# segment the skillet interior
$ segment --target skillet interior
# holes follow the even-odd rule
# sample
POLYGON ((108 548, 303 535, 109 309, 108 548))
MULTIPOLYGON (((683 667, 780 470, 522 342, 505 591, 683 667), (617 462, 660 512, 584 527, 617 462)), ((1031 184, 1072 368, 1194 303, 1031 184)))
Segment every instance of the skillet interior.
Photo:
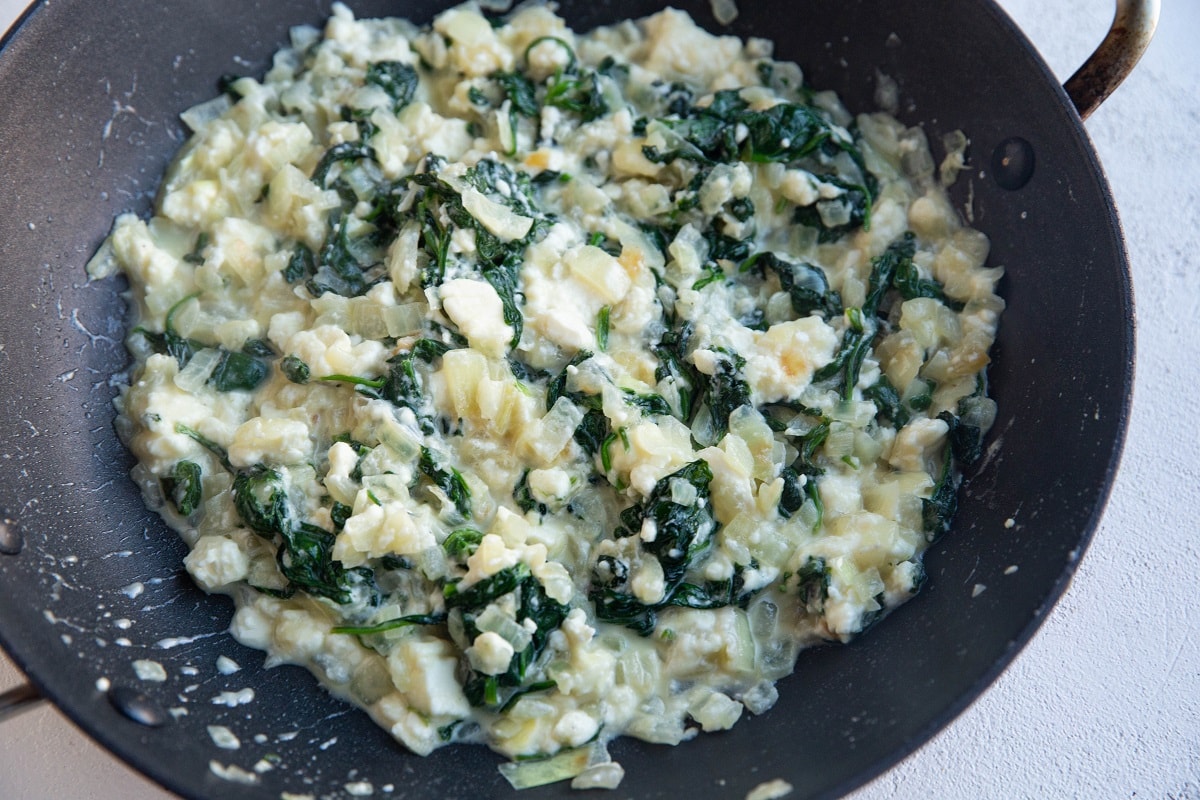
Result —
MULTIPOLYGON (((23 537, 19 554, 0 554, 0 640, 36 683, 91 735, 164 785, 187 797, 278 797, 281 791, 337 794, 352 779, 393 786, 395 797, 483 797, 509 794, 494 768, 500 759, 480 748, 455 747, 423 760, 406 754, 366 718, 325 695, 308 674, 291 667, 261 672, 262 657, 224 636, 231 605, 197 591, 179 566, 184 546, 144 506, 127 476, 131 461, 112 432, 113 374, 126 366, 119 281, 88 284, 82 267, 121 210, 147 211, 165 163, 183 139, 177 112, 212 95, 220 73, 260 74, 292 23, 321 21, 329 4, 293 0, 164 4, 140 0, 104 3, 58 0, 35 9, 0 55, 0 197, 0 269, 8 302, 0 307, 0 362, 7 380, 0 396, 0 513, 6 521, 0 551, 23 537), (121 717, 94 683, 101 677, 142 691, 162 707, 186 707, 190 713, 154 730, 121 717), (217 779, 209 770, 210 759, 247 768, 271 752, 281 761, 255 788, 217 779), (139 657, 161 662, 170 678, 160 685, 137 682, 130 663, 139 657), (244 743, 237 752, 216 750, 205 729, 214 723, 229 726, 244 743), (249 686, 257 693, 253 703, 232 709, 209 702, 221 692, 249 686), (235 658, 244 671, 224 677, 213 666, 221 653, 235 658)), ((627 770, 622 797, 740 796, 763 780, 785 777, 802 796, 840 793, 870 778, 925 741, 985 688, 1028 639, 1065 586, 1098 520, 1120 453, 1132 377, 1132 305, 1121 235, 1102 174, 1081 127, 1054 79, 1021 35, 988 0, 806 0, 805 4, 746 2, 731 32, 772 36, 780 56, 798 60, 815 86, 837 90, 852 110, 872 110, 877 68, 899 80, 902 119, 925 122, 931 141, 958 127, 970 135, 975 168, 955 186, 960 207, 971 194, 976 223, 994 241, 991 262, 1008 268, 1001 292, 1008 302, 989 378, 1001 412, 990 440, 996 453, 965 487, 955 530, 926 556, 930 580, 922 594, 851 646, 810 650, 780 686, 782 701, 763 717, 673 749, 620 740, 612 752, 627 770), (1009 193, 981 174, 995 145, 1013 134, 1030 140, 1038 156, 1037 172, 1025 189, 1009 193)), ((562 12, 577 29, 654 10, 646 0, 562 4, 562 12)), ((428 20, 435 3, 353 2, 358 15, 398 14, 428 20)), ((715 31, 706 1, 677 3, 715 31)), ((568 794, 562 785, 523 793, 530 799, 568 794)))

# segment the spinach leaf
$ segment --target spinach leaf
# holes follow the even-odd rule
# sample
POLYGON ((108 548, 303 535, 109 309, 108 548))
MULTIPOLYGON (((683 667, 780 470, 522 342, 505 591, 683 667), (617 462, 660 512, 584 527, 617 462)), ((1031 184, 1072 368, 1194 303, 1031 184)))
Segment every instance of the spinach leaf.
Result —
POLYGON ((693 405, 697 395, 703 387, 702 377, 686 359, 692 324, 688 323, 679 330, 670 330, 664 334, 659 344, 652 349, 660 362, 660 366, 655 369, 655 380, 672 390, 678 401, 679 418, 686 423, 691 421, 693 413, 693 405))
POLYGON ((764 277, 768 271, 777 275, 782 290, 788 293, 793 310, 801 318, 818 312, 832 318, 843 311, 840 295, 830 288, 825 272, 820 268, 803 262, 795 264, 785 261, 771 252, 759 252, 743 262, 738 271, 743 272, 754 270, 764 277))
POLYGON ((516 620, 531 620, 534 624, 529 644, 513 656, 506 671, 498 675, 485 675, 470 669, 463 690, 471 704, 510 708, 516 698, 530 691, 540 691, 551 687, 544 682, 524 683, 530 668, 544 651, 550 636, 561 624, 570 608, 548 597, 540 583, 532 574, 525 563, 520 562, 478 582, 465 590, 460 590, 456 582, 447 583, 443 591, 446 607, 462 617, 464 638, 472 641, 480 634, 474 620, 492 603, 507 594, 516 593, 516 620), (517 689, 508 694, 507 702, 502 702, 501 688, 517 689))
POLYGON ((903 261, 898 265, 892 280, 892 285, 900 294, 903 299, 908 300, 916 298, 931 298, 940 302, 953 310, 962 311, 963 304, 947 297, 941 284, 936 280, 922 278, 913 260, 910 258, 903 261))
POLYGON ((723 348, 713 348, 721 356, 716 363, 716 370, 712 376, 707 376, 704 401, 710 410, 717 439, 728 431, 729 419, 732 412, 743 406, 751 404, 751 393, 749 385, 741 375, 746 363, 744 358, 723 348))
POLYGON ((513 112, 529 118, 535 118, 539 116, 540 112, 533 83, 523 73, 515 72, 496 72, 490 77, 498 84, 509 101, 513 112))
POLYGON ((205 260, 203 254, 203 250, 209 245, 209 233, 201 231, 197 236, 193 250, 189 253, 183 256, 182 260, 193 265, 202 265, 205 260))
POLYGON ((602 351, 607 351, 610 329, 611 306, 605 305, 600 310, 597 315, 596 334, 596 340, 598 348, 602 351))
MULTIPOLYGON (((335 501, 330 510, 330 517, 336 531, 340 532, 344 527, 345 523, 353 513, 353 509, 351 506, 335 501)), ((359 472, 359 480, 361 477, 361 469, 359 472)))
POLYGON ((581 75, 557 74, 552 80, 545 95, 545 104, 580 115, 582 122, 591 122, 609 113, 610 109, 599 84, 597 73, 586 69, 581 75))
POLYGON ((805 563, 796 573, 800 602, 808 613, 813 614, 823 613, 825 602, 828 597, 830 582, 830 570, 824 558, 810 556, 805 563))
POLYGON ((416 91, 419 81, 415 67, 395 61, 381 61, 369 65, 365 78, 365 84, 378 86, 386 92, 393 102, 393 111, 398 112, 410 103, 416 91))
POLYGON ((915 250, 915 235, 910 231, 888 246, 884 253, 872 260, 872 271, 869 279, 867 296, 862 306, 862 313, 869 319, 873 319, 879 312, 884 295, 892 285, 898 271, 913 269, 912 260, 915 250))
POLYGON ((440 456, 436 456, 428 446, 422 446, 418 466, 419 471, 447 496, 462 517, 469 519, 472 511, 471 492, 461 473, 454 466, 444 467, 440 456))
POLYGON ((190 516, 199 506, 202 500, 202 470, 198 464, 189 460, 182 460, 175 463, 170 473, 161 479, 162 488, 166 497, 172 502, 179 514, 185 517, 190 516))
POLYGON ((941 468, 930 498, 922 500, 922 520, 927 537, 931 540, 949 531, 952 519, 957 509, 957 495, 958 483, 953 470, 954 461, 952 441, 948 441, 943 451, 941 468))
POLYGON ((367 626, 333 626, 330 633, 358 635, 362 636, 382 633, 411 626, 424 626, 445 624, 446 616, 442 614, 420 614, 405 616, 367 626))
POLYGON ((283 272, 284 279, 290 284, 306 278, 314 274, 316 270, 316 261, 314 253, 303 243, 297 243, 283 272))
POLYGON ((235 507, 243 522, 256 533, 267 538, 290 531, 292 524, 291 513, 282 475, 276 470, 259 464, 247 470, 239 470, 235 476, 232 489, 235 507))
POLYGON ((796 207, 793 213, 793 222, 818 230, 818 243, 836 242, 847 234, 861 227, 869 227, 873 193, 868 187, 847 181, 831 174, 823 174, 818 176, 822 182, 842 188, 843 193, 837 198, 819 200, 812 205, 796 207), (833 216, 835 207, 839 207, 846 221, 827 225, 826 216, 821 213, 823 208, 829 216, 833 216))
POLYGON ((523 260, 519 257, 505 257, 499 266, 483 266, 482 273, 485 279, 495 290, 502 303, 504 321, 512 328, 514 333, 509 343, 513 350, 519 345, 523 331, 523 317, 518 298, 521 297, 519 290, 519 278, 523 260))
POLYGON ((886 375, 881 374, 879 380, 872 386, 863 391, 863 398, 874 402, 877 408, 877 417, 890 420, 892 424, 897 430, 903 427, 911 419, 911 414, 905 406, 899 393, 889 380, 886 375))
POLYGON ((841 347, 830 363, 815 371, 813 375, 813 383, 823 383, 838 378, 838 390, 844 399, 852 399, 853 391, 858 382, 862 365, 870 349, 872 334, 867 331, 863 321, 863 315, 858 309, 852 308, 845 311, 850 323, 843 336, 841 347))
POLYGON ((222 350, 220 358, 208 381, 219 391, 224 392, 239 390, 244 391, 253 391, 266 380, 270 373, 270 366, 261 359, 243 352, 241 353, 222 350))
POLYGON ((370 570, 363 568, 346 569, 331 558, 335 539, 334 535, 314 525, 302 523, 282 532, 282 545, 276 550, 276 559, 282 575, 288 580, 291 587, 301 589, 311 595, 326 598, 340 604, 352 603, 360 593, 368 593, 372 598, 372 604, 378 603, 378 590, 374 583, 374 577, 370 570))
POLYGON ((326 188, 326 182, 328 174, 334 165, 341 162, 376 158, 374 150, 370 146, 360 142, 342 142, 328 149, 324 154, 314 169, 311 180, 322 189, 326 188))
POLYGON ((372 243, 349 238, 349 215, 331 219, 331 231, 324 244, 317 259, 313 277, 306 282, 306 287, 313 295, 318 297, 327 292, 347 297, 355 297, 364 293, 373 284, 367 280, 365 266, 369 265, 370 257, 366 250, 372 243))
MULTIPOLYGON (((698 460, 661 479, 644 502, 626 509, 621 515, 622 526, 613 535, 617 537, 636 536, 646 527, 652 527, 655 535, 648 541, 639 539, 639 547, 658 560, 664 575, 665 591, 663 600, 653 605, 642 604, 627 589, 629 568, 615 559, 599 560, 593 570, 589 597, 595 605, 598 619, 624 625, 646 636, 654 628, 657 610, 672 604, 672 599, 680 587, 687 571, 707 554, 718 526, 710 502, 711 469, 705 461, 698 460), (685 481, 695 489, 696 499, 687 507, 673 501, 672 481, 685 481)), ((677 604, 683 605, 698 596, 695 588, 688 590, 677 604)))
POLYGON ((176 423, 174 432, 187 436, 208 450, 228 471, 233 473, 234 469, 229 461, 227 452, 223 447, 194 429, 182 423, 176 423))
POLYGON ((310 379, 311 371, 308 365, 302 360, 296 356, 292 355, 288 355, 280 361, 280 368, 286 378, 291 382, 302 385, 307 383, 310 379))
POLYGON ((638 393, 631 389, 622 388, 622 392, 627 403, 638 408, 643 414, 652 416, 657 415, 667 416, 671 414, 670 406, 662 396, 654 393, 638 393))
POLYGON ((483 537, 483 533, 473 528, 463 528, 453 531, 443 542, 443 548, 448 555, 458 559, 464 561, 478 549, 483 537))

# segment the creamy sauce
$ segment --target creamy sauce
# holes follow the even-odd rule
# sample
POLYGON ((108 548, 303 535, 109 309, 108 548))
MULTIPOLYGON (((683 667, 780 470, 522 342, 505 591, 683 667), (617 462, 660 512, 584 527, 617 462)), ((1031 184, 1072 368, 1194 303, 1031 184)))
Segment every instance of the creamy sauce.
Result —
POLYGON ((851 115, 832 94, 808 90, 796 65, 772 61, 770 43, 708 34, 677 10, 578 36, 544 6, 524 7, 496 27, 469 6, 448 10, 424 30, 398 20, 357 20, 339 5, 323 31, 298 27, 264 80, 237 79, 226 95, 183 115, 194 134, 171 166, 150 221, 123 215, 90 269, 129 275, 138 322, 128 341, 137 362, 120 404, 123 437, 138 458, 135 480, 192 548, 184 563, 201 588, 235 597, 234 637, 280 663, 302 664, 420 755, 454 741, 480 741, 510 756, 561 755, 509 778, 519 785, 577 776, 577 786, 615 786, 622 774, 602 745, 620 734, 671 745, 769 709, 800 648, 820 640, 847 640, 918 590, 923 550, 949 524, 959 468, 995 417, 983 377, 1001 308, 985 236, 961 225, 946 197, 923 134, 883 114, 851 115))

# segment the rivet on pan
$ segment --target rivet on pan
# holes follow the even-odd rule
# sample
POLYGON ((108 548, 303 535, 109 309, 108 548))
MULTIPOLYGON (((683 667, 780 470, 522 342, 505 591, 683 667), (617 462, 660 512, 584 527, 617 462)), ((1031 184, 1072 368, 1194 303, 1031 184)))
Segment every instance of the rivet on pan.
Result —
POLYGON ((110 689, 107 695, 110 702, 118 711, 133 721, 148 727, 160 727, 166 724, 170 718, 158 702, 139 692, 128 687, 115 686, 110 689))
POLYGON ((20 553, 23 547, 24 541, 23 536, 17 528, 15 522, 0 517, 0 554, 9 555, 16 555, 20 553))
POLYGON ((1012 137, 1001 142, 993 152, 991 162, 992 175, 1000 187, 1009 190, 1017 190, 1025 186, 1033 176, 1035 165, 1035 154, 1032 145, 1026 140, 1020 137, 1012 137))

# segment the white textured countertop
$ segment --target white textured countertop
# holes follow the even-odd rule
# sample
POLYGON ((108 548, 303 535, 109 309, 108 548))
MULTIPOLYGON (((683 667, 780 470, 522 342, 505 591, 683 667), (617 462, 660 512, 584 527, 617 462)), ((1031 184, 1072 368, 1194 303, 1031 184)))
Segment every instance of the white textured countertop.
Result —
MULTIPOLYGON (((1137 367, 1133 409, 1123 461, 1105 516, 1070 588, 1034 639, 992 688, 945 730, 901 764, 852 796, 854 800, 893 798, 1119 798, 1200 800, 1200 606, 1194 581, 1200 559, 1195 509, 1200 507, 1200 358, 1194 346, 1200 275, 1200 1, 1166 0, 1157 38, 1130 79, 1086 125, 1107 172, 1125 230, 1132 267, 1137 313, 1137 367)), ((0 725, 0 799, 168 800, 172 798, 97 747, 54 710, 46 706, 0 725)), ((1066 78, 1102 38, 1110 22, 1111 0, 1000 0, 1059 76, 1066 78)), ((25 6, 25 0, 0 0, 0 30, 7 28, 25 6)), ((9 660, 0 653, 0 691, 22 681, 9 660)))

